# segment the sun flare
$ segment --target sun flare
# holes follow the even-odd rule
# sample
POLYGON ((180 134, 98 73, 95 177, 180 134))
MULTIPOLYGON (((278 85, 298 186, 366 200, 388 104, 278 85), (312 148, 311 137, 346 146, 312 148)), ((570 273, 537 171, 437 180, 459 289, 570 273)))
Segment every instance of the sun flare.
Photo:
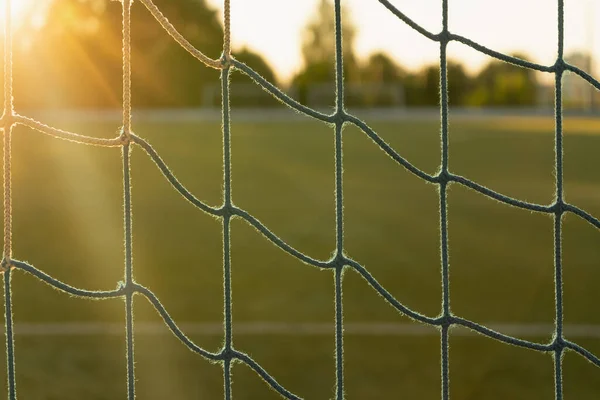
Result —
POLYGON ((2 31, 4 30, 5 22, 5 17, 7 8, 10 7, 11 13, 11 22, 13 26, 20 26, 25 20, 27 18, 33 14, 37 7, 41 7, 47 5, 47 0, 0 0, 0 15, 2 22, 2 31))

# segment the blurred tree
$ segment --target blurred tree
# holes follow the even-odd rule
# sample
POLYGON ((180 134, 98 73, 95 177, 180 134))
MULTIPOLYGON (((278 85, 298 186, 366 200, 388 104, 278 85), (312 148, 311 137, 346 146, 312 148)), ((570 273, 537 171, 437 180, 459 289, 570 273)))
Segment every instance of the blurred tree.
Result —
MULTIPOLYGON (((410 106, 436 106, 440 104, 440 69, 439 65, 430 65, 417 72, 406 77, 405 82, 406 103, 410 106)), ((455 106, 460 106, 465 105, 467 97, 471 87, 471 79, 467 74, 462 64, 450 60, 447 65, 447 76, 449 104, 455 106)))
MULTIPOLYGON (((329 0, 320 0, 316 12, 305 28, 302 38, 302 55, 304 67, 293 79, 292 83, 297 89, 300 102, 306 103, 309 87, 314 84, 326 84, 335 87, 335 16, 333 3, 329 0)), ((354 50, 354 44, 356 33, 356 29, 346 11, 342 8, 342 47, 344 60, 343 71, 346 82, 359 81, 359 70, 354 50)), ((333 104, 335 95, 333 88, 326 103, 333 104)))
MULTIPOLYGON (((329 63, 335 66, 335 15, 333 2, 330 0, 320 0, 315 14, 306 27, 303 34, 302 53, 304 62, 308 64, 313 63, 329 63)), ((356 28, 351 22, 348 13, 342 8, 342 46, 345 64, 351 65, 356 63, 356 58, 354 54, 354 42, 356 34, 356 28)))
MULTIPOLYGON (((122 93, 122 44, 121 3, 108 0, 52 0, 41 24, 33 20, 27 30, 28 46, 19 46, 15 55, 15 91, 18 107, 118 107, 121 103, 122 93)), ((195 106, 201 104, 203 84, 218 80, 218 72, 203 65, 175 43, 140 2, 134 2, 132 8, 132 63, 133 101, 135 106, 195 106)), ((196 47, 211 57, 218 57, 222 47, 222 28, 215 11, 208 8, 205 0, 154 0, 154 2, 174 26, 196 47)))
POLYGON ((403 68, 396 64, 396 62, 383 52, 376 52, 369 57, 365 66, 361 70, 361 79, 363 82, 376 83, 382 83, 399 82, 406 78, 406 73, 403 68))
MULTIPOLYGON (((230 97, 230 103, 232 106, 261 107, 271 107, 280 105, 281 103, 264 90, 250 78, 240 71, 234 71, 231 75, 230 82, 231 86, 230 97)), ((272 84, 277 85, 277 80, 274 71, 265 59, 261 55, 243 47, 242 49, 233 53, 233 55, 237 60, 246 64, 272 84)), ((220 96, 217 100, 220 105, 220 96)))
POLYGON ((406 74, 405 70, 386 54, 382 52, 377 52, 370 55, 365 64, 360 67, 360 85, 356 86, 356 91, 347 91, 347 104, 365 107, 381 107, 398 106, 403 103, 406 74))
MULTIPOLYGON (((467 101, 468 105, 475 106, 513 106, 534 105, 536 102, 536 95, 537 85, 535 71, 516 66, 500 61, 492 61, 480 71, 474 80, 472 90, 468 97, 467 101)), ((527 59, 522 55, 517 54, 513 56, 523 59, 527 59)))
MULTIPOLYGON (((239 61, 245 63, 258 73, 268 81, 276 85, 278 84, 273 70, 266 60, 258 53, 253 52, 247 48, 242 48, 241 50, 233 52, 233 56, 239 61)), ((231 74, 231 82, 249 82, 251 81, 243 72, 239 72, 231 74)))

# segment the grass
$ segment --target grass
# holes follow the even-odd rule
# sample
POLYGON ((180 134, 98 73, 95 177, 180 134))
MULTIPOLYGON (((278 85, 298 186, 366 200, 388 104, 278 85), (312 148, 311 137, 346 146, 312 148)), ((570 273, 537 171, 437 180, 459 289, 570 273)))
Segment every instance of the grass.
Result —
MULTIPOLYGON (((122 178, 119 149, 101 149, 56 140, 21 127, 14 135, 14 257, 27 261, 69 284, 90 289, 114 289, 123 275, 122 178)), ((278 249, 241 220, 234 220, 232 227, 233 314, 235 347, 251 355, 288 388, 307 399, 331 398, 334 388, 333 274, 304 265, 278 249), (236 321, 325 322, 333 324, 330 336, 235 336, 236 321)), ((438 189, 400 168, 355 127, 344 130, 344 213, 346 253, 363 264, 402 303, 431 317, 439 314, 441 294, 438 189)), ((449 224, 452 312, 478 322, 554 323, 553 218, 503 205, 461 186, 449 186, 449 224)), ((327 259, 335 247, 334 148, 333 129, 316 122, 238 122, 233 112, 232 139, 233 202, 258 218, 288 243, 311 257, 327 259)), ((188 204, 172 189, 140 147, 132 155, 134 227, 134 273, 137 281, 154 290, 176 321, 220 322, 223 317, 222 250, 221 223, 188 204)), ((555 192, 553 119, 539 118, 451 119, 450 140, 450 170, 510 196, 545 204, 551 203, 555 192)), ((113 337, 16 337, 17 385, 22 399, 112 399, 125 397, 125 338, 113 337)), ((438 399, 440 394, 439 338, 433 337, 377 337, 348 335, 345 340, 346 393, 349 399, 409 398, 438 399)), ((452 397, 460 399, 544 399, 553 397, 553 364, 551 356, 505 345, 484 337, 451 337, 450 362, 452 397)), ((222 140, 219 123, 138 123, 134 123, 136 133, 149 140, 188 189, 212 206, 222 203, 222 140)), ((141 399, 222 398, 222 369, 187 351, 173 336, 136 336, 137 389, 141 399)), ((564 223, 564 287, 565 323, 599 324, 600 231, 569 214, 564 223)), ((123 301, 96 302, 70 298, 24 273, 16 272, 13 277, 15 322, 124 321, 123 301)), ((600 216, 600 157, 600 120, 565 118, 565 200, 600 216)), ((402 155, 424 171, 434 173, 440 164, 439 120, 398 122, 367 121, 402 155)), ((354 272, 344 274, 344 321, 406 322, 354 272)), ((600 394, 600 369, 569 352, 564 359, 565 398, 596 399, 600 394)), ((235 364, 233 390, 237 399, 278 398, 248 367, 235 364)), ((113 136, 119 126, 106 122, 84 123, 52 120, 53 124, 95 136, 113 136)), ((136 321, 158 321, 155 311, 139 296, 135 301, 136 321)), ((206 349, 218 350, 222 337, 202 336, 193 338, 206 349)), ((599 339, 577 341, 600 355, 599 339)), ((550 333, 534 340, 549 341, 550 333)))

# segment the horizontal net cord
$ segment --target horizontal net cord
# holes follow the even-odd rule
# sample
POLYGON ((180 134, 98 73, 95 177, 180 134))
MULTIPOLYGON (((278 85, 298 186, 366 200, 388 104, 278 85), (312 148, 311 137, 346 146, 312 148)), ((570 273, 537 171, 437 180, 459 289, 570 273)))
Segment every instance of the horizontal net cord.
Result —
MULTIPOLYGON (((355 270, 367 283, 393 307, 401 313, 418 322, 433 326, 452 325, 461 325, 485 336, 490 337, 509 344, 546 352, 553 351, 555 345, 551 342, 546 344, 531 342, 498 332, 484 325, 456 316, 451 316, 448 320, 441 316, 432 318, 425 316, 404 305, 383 287, 368 271, 364 266, 349 258, 344 257, 343 264, 348 267, 355 270)), ((42 271, 25 262, 13 260, 14 267, 29 273, 51 286, 66 293, 77 297, 96 300, 104 300, 124 297, 127 289, 121 281, 117 289, 104 291, 94 291, 76 288, 48 275, 42 271)), ((194 351, 202 354, 211 360, 214 354, 202 350, 190 340, 180 329, 154 293, 149 289, 134 282, 132 292, 141 294, 148 299, 163 319, 166 325, 172 330, 173 334, 194 351)), ((595 364, 600 366, 600 359, 584 348, 572 342, 567 346, 565 341, 565 346, 579 353, 595 364)))
MULTIPOLYGON (((206 65, 216 69, 223 69, 223 63, 219 60, 215 60, 205 55, 199 50, 194 47, 168 20, 155 4, 150 0, 138 0, 145 6, 168 34, 185 50, 194 57, 206 65)), ((127 1, 131 0, 124 0, 127 1)))
POLYGON ((55 128, 28 117, 16 114, 12 118, 14 125, 22 125, 53 137, 77 143, 103 147, 121 147, 124 143, 122 137, 118 136, 110 139, 87 136, 60 129, 55 128))
MULTIPOLYGON (((402 305, 368 274, 366 269, 359 264, 348 259, 347 262, 354 268, 392 305, 399 311, 418 321, 435 325, 440 325, 440 322, 433 318, 423 317, 402 305)), ((510 344, 519 345, 545 351, 549 351, 552 349, 551 345, 530 344, 530 342, 520 342, 518 339, 497 333, 482 326, 463 319, 457 319, 450 323, 466 326, 478 332, 510 344)), ((47 275, 36 274, 41 271, 33 271, 33 267, 15 263, 17 267, 33 273, 41 279, 58 287, 72 294, 87 297, 96 297, 98 293, 84 292, 79 292, 74 288, 61 285, 55 285, 55 282, 50 282, 47 275)), ((312 260, 307 260, 304 255, 296 250, 289 251, 285 250, 293 256, 297 256, 300 260, 309 264, 313 265, 316 263, 312 260)), ((253 217, 232 205, 232 214, 240 213, 240 217, 253 218, 253 217)), ((171 174, 173 179, 176 179, 162 160, 157 165, 163 165, 168 172, 164 172, 163 168, 159 168, 166 174, 171 174)), ((317 262, 318 266, 322 266, 329 265, 331 268, 336 261, 330 261, 329 263, 321 262, 317 262)), ((148 143, 132 134, 133 141, 136 143, 148 143)), ((258 228, 262 233, 261 227, 269 232, 267 228, 254 219, 249 219, 260 226, 258 228)), ((114 297, 123 296, 122 292, 114 291, 109 294, 114 297)), ((570 211, 578 214, 582 211, 569 205, 570 211)), ((266 235, 267 239, 272 240, 271 235, 277 238, 273 233, 266 235)), ((218 209, 211 209, 216 215, 220 214, 218 209)), ((583 354, 592 354, 585 350, 577 353, 583 354)), ((150 157, 156 162, 155 157, 159 157, 156 152, 154 157, 150 157)), ((177 191, 180 191, 172 181, 171 183, 177 191)), ((597 364, 597 359, 592 358, 591 361, 597 364)), ((145 150, 149 150, 147 146, 142 146, 145 150)), ((188 196, 193 196, 188 192, 188 196)), ((179 333, 175 335, 179 338, 179 333)))
MULTIPOLYGON (((544 213, 573 213, 600 230, 600 220, 592 215, 572 204, 562 201, 561 203, 555 202, 549 205, 536 204, 516 199, 479 184, 467 178, 449 172, 445 174, 429 175, 412 164, 401 156, 371 128, 361 120, 349 114, 345 114, 343 118, 346 122, 354 124, 370 138, 391 158, 410 172, 428 182, 438 184, 442 182, 459 184, 482 194, 501 203, 526 210, 544 213)), ((225 213, 224 209, 210 206, 200 200, 188 190, 184 186, 148 142, 136 135, 132 135, 133 141, 138 144, 146 151, 169 182, 181 195, 197 207, 209 214, 216 216, 221 216, 225 213)), ((232 206, 231 212, 245 219, 272 240, 280 243, 278 238, 261 223, 242 209, 232 206)), ((298 257, 299 251, 292 250, 298 257)), ((307 263, 314 264, 314 260, 307 263)), ((285 247, 290 248, 290 246, 284 244, 285 247)), ((320 262, 318 266, 324 266, 320 262)))
MULTIPOLYGON (((57 138, 77 143, 108 147, 118 147, 123 146, 123 138, 119 136, 109 139, 86 136, 52 127, 27 117, 16 114, 14 118, 15 124, 20 124, 57 138)), ((550 213, 557 212, 558 203, 547 205, 538 204, 522 201, 502 194, 467 178, 449 172, 445 178, 449 182, 454 182, 478 192, 499 202, 519 208, 537 212, 550 213)), ((197 207, 209 214, 217 216, 223 216, 222 209, 210 206, 200 200, 182 185, 160 156, 146 140, 132 133, 131 136, 133 141, 145 150, 167 179, 180 194, 197 207)), ((401 156, 371 128, 360 119, 350 114, 345 114, 344 119, 346 123, 351 123, 360 129, 373 141, 391 158, 410 172, 430 183, 438 183, 443 178, 439 175, 430 175, 416 167, 401 156)), ((564 212, 570 212, 582 218, 600 230, 600 220, 592 215, 572 204, 563 201, 562 207, 564 212)), ((237 209, 243 218, 253 218, 241 209, 237 209)), ((261 231, 264 229, 268 231, 259 221, 253 220, 252 225, 261 225, 261 231)), ((274 239, 273 234, 266 234, 270 239, 274 239)))
MULTIPOLYGON (((62 322, 17 322, 14 326, 15 335, 28 336, 111 336, 124 334, 123 324, 111 321, 97 322, 85 320, 70 320, 62 322)), ((246 320, 235 324, 236 335, 251 336, 263 335, 272 336, 323 336, 330 337, 334 324, 330 321, 286 321, 246 320)), ((389 336, 426 337, 439 335, 439 327, 410 322, 372 321, 353 321, 344 323, 344 335, 385 337, 389 336)), ((479 324, 501 333, 520 338, 533 337, 544 337, 554 332, 554 323, 532 322, 496 322, 490 321, 479 324)), ((188 336, 223 336, 222 322, 182 321, 177 322, 178 328, 188 336)), ((567 336, 585 339, 600 339, 600 324, 566 323, 563 327, 567 336)), ((163 321, 153 321, 136 319, 135 334, 152 336, 169 335, 174 334, 163 321)), ((478 335, 476 331, 455 323, 451 331, 453 337, 472 337, 478 335)))
MULTIPOLYGON (((78 143, 107 147, 119 147, 123 145, 123 140, 121 136, 110 139, 106 139, 87 136, 51 127, 35 120, 21 115, 14 115, 15 124, 20 124, 57 138, 78 143)), ((223 215, 223 211, 216 207, 212 207, 203 202, 186 189, 177 179, 174 174, 147 141, 132 133, 132 140, 146 151, 167 179, 181 195, 197 207, 207 213, 217 216, 223 215)), ((546 205, 530 203, 507 196, 488 188, 460 175, 449 173, 445 178, 450 182, 455 182, 487 196, 505 204, 524 209, 538 212, 549 213, 556 212, 557 203, 546 205)), ((441 179, 440 175, 429 175, 412 164, 401 156, 371 128, 360 119, 350 114, 346 114, 344 119, 347 123, 351 123, 360 129, 370 138, 391 158, 413 174, 431 183, 438 183, 441 179)), ((600 230, 600 220, 592 215, 574 205, 564 202, 562 203, 563 211, 572 213, 582 218, 600 230)), ((273 234, 266 234, 269 238, 274 239, 273 234)), ((261 225, 259 221, 251 223, 255 225, 261 225)), ((242 209, 238 212, 246 214, 242 209)), ((261 230, 266 228, 262 226, 261 230)))
POLYGON ((575 73, 583 78, 599 90, 600 88, 600 82, 587 73, 561 59, 557 60, 556 63, 550 66, 534 63, 501 53, 462 36, 446 31, 436 34, 430 32, 422 27, 393 5, 387 0, 377 0, 402 21, 419 33, 433 41, 442 42, 447 42, 456 41, 464 44, 486 55, 511 64, 542 72, 554 73, 567 70, 575 73))
MULTIPOLYGON (((54 288, 79 298, 97 300, 122 299, 126 296, 128 292, 132 294, 139 294, 146 298, 154 307, 163 320, 165 325, 169 328, 175 337, 179 339, 182 343, 192 351, 199 354, 209 360, 216 361, 221 361, 228 357, 224 352, 217 353, 213 353, 206 350, 197 345, 182 331, 155 294, 149 289, 135 282, 128 289, 123 282, 119 282, 118 288, 114 290, 100 291, 87 290, 74 287, 59 280, 49 275, 25 262, 13 260, 13 265, 16 270, 22 270, 29 273, 54 288)), ((251 368, 255 369, 257 364, 251 357, 242 352, 235 350, 230 356, 248 364, 251 368)))
MULTIPOLYGON (((544 352, 553 352, 555 361, 555 396, 562 399, 562 356, 564 349, 573 351, 600 367, 600 360, 588 350, 562 337, 562 291, 561 220, 563 213, 571 212, 600 229, 600 221, 585 211, 564 201, 562 194, 562 112, 561 79, 564 72, 571 71, 599 90, 600 82, 584 71, 563 60, 563 0, 558 0, 558 60, 551 67, 533 63, 497 52, 461 36, 448 31, 448 0, 442 0, 442 33, 434 34, 421 27, 386 0, 378 0, 402 21, 430 39, 440 43, 442 146, 441 171, 436 175, 429 175, 404 159, 362 120, 344 112, 343 91, 340 0, 335 0, 336 52, 336 111, 329 116, 301 104, 270 83, 246 65, 230 56, 230 18, 229 1, 225 0, 224 25, 224 56, 217 60, 210 59, 188 42, 150 0, 140 0, 175 41, 193 56, 208 66, 222 70, 225 191, 224 205, 219 208, 210 207, 199 200, 183 186, 149 144, 131 133, 129 34, 129 9, 132 0, 123 0, 123 56, 124 74, 123 131, 119 137, 112 139, 93 138, 53 128, 32 119, 15 114, 12 105, 12 60, 10 18, 5 25, 5 108, 2 120, 5 142, 4 158, 5 216, 5 254, 3 265, 26 271, 58 289, 80 297, 101 299, 127 297, 128 398, 134 398, 132 296, 136 293, 144 295, 155 307, 167 326, 189 349, 215 361, 223 361, 226 397, 231 398, 230 364, 232 360, 244 361, 275 390, 286 398, 298 398, 279 384, 251 358, 233 348, 231 337, 231 290, 227 283, 230 278, 229 260, 225 258, 224 277, 226 289, 224 329, 227 337, 226 345, 220 353, 209 353, 188 341, 153 293, 133 281, 131 266, 131 196, 129 178, 129 159, 130 141, 143 147, 173 187, 185 198, 203 211, 223 219, 226 233, 232 217, 242 217, 274 244, 305 263, 335 270, 336 336, 336 396, 343 399, 343 349, 342 274, 345 269, 354 269, 389 303, 400 312, 420 322, 441 328, 442 354, 442 398, 449 398, 448 361, 448 344, 449 328, 454 325, 463 326, 488 337, 513 345, 544 352), (78 289, 58 281, 29 264, 11 259, 10 135, 13 124, 22 124, 58 138, 85 144, 114 147, 122 146, 124 157, 124 186, 126 251, 125 282, 113 291, 96 292, 78 289), (231 198, 229 108, 227 97, 229 93, 228 80, 230 66, 242 71, 273 96, 296 111, 334 126, 336 137, 336 227, 337 244, 334 258, 327 261, 314 260, 290 246, 248 213, 234 206, 231 198), (497 59, 525 68, 556 74, 556 201, 548 206, 529 203, 503 195, 465 178, 448 171, 448 101, 445 52, 447 44, 452 41, 459 42, 497 59), (551 343, 541 344, 512 337, 451 314, 449 306, 449 287, 447 249, 446 189, 450 183, 457 183, 505 204, 528 210, 554 214, 555 232, 556 334, 551 343), (437 318, 426 317, 401 304, 360 264, 345 256, 343 248, 342 149, 341 129, 346 122, 356 125, 396 162, 425 181, 438 185, 440 189, 440 223, 442 254, 443 289, 442 314, 437 318)), ((14 370, 14 352, 10 284, 11 270, 4 273, 9 397, 16 400, 14 370)), ((227 232, 224 237, 224 249, 228 252, 230 236, 227 232)), ((10 17, 10 1, 6 5, 10 17)))

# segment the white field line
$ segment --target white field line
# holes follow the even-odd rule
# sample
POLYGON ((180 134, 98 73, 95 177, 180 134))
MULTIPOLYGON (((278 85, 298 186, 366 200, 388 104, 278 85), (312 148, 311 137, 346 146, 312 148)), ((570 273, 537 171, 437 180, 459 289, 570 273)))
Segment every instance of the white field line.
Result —
MULTIPOLYGON (((133 109, 133 118, 139 122, 153 122, 157 123, 168 122, 220 122, 222 117, 220 108, 182 108, 178 109, 133 109)), ((22 114, 45 122, 56 119, 74 122, 109 122, 119 123, 122 119, 122 111, 118 109, 100 109, 96 110, 30 110, 22 114)), ((350 110, 355 115, 367 121, 439 120, 439 107, 409 108, 399 108, 369 108, 350 110)), ((554 110, 550 108, 526 108, 518 109, 486 108, 482 109, 454 108, 452 112, 452 119, 481 119, 503 117, 554 117, 554 110)), ((307 117, 284 107, 278 108, 246 108, 236 109, 231 119, 235 122, 281 122, 306 121, 307 117)), ((565 115, 591 117, 600 115, 583 112, 565 111, 565 115)), ((327 113, 333 111, 325 109, 321 112, 327 113)))
MULTIPOLYGON (((17 323, 14 327, 15 334, 22 336, 78 336, 101 335, 123 335, 125 330, 124 324, 117 323, 71 322, 60 322, 56 323, 17 323)), ((309 336, 334 336, 335 328, 333 323, 290 323, 268 322, 242 322, 233 324, 234 334, 241 335, 286 335, 309 336)), ((412 323, 350 322, 344 324, 344 334, 360 336, 439 336, 438 328, 412 323)), ((485 326, 507 335, 519 337, 550 337, 554 330, 553 324, 520 324, 490 323, 485 326)), ((200 335, 219 336, 223 334, 223 325, 219 323, 182 323, 178 326, 187 335, 200 335)), ((600 325, 584 324, 566 324, 564 328, 565 338, 585 338, 600 339, 600 325)), ((171 333, 163 322, 135 322, 135 334, 152 335, 162 335, 171 333)), ((479 334, 463 327, 452 327, 451 336, 470 336, 479 334)))

